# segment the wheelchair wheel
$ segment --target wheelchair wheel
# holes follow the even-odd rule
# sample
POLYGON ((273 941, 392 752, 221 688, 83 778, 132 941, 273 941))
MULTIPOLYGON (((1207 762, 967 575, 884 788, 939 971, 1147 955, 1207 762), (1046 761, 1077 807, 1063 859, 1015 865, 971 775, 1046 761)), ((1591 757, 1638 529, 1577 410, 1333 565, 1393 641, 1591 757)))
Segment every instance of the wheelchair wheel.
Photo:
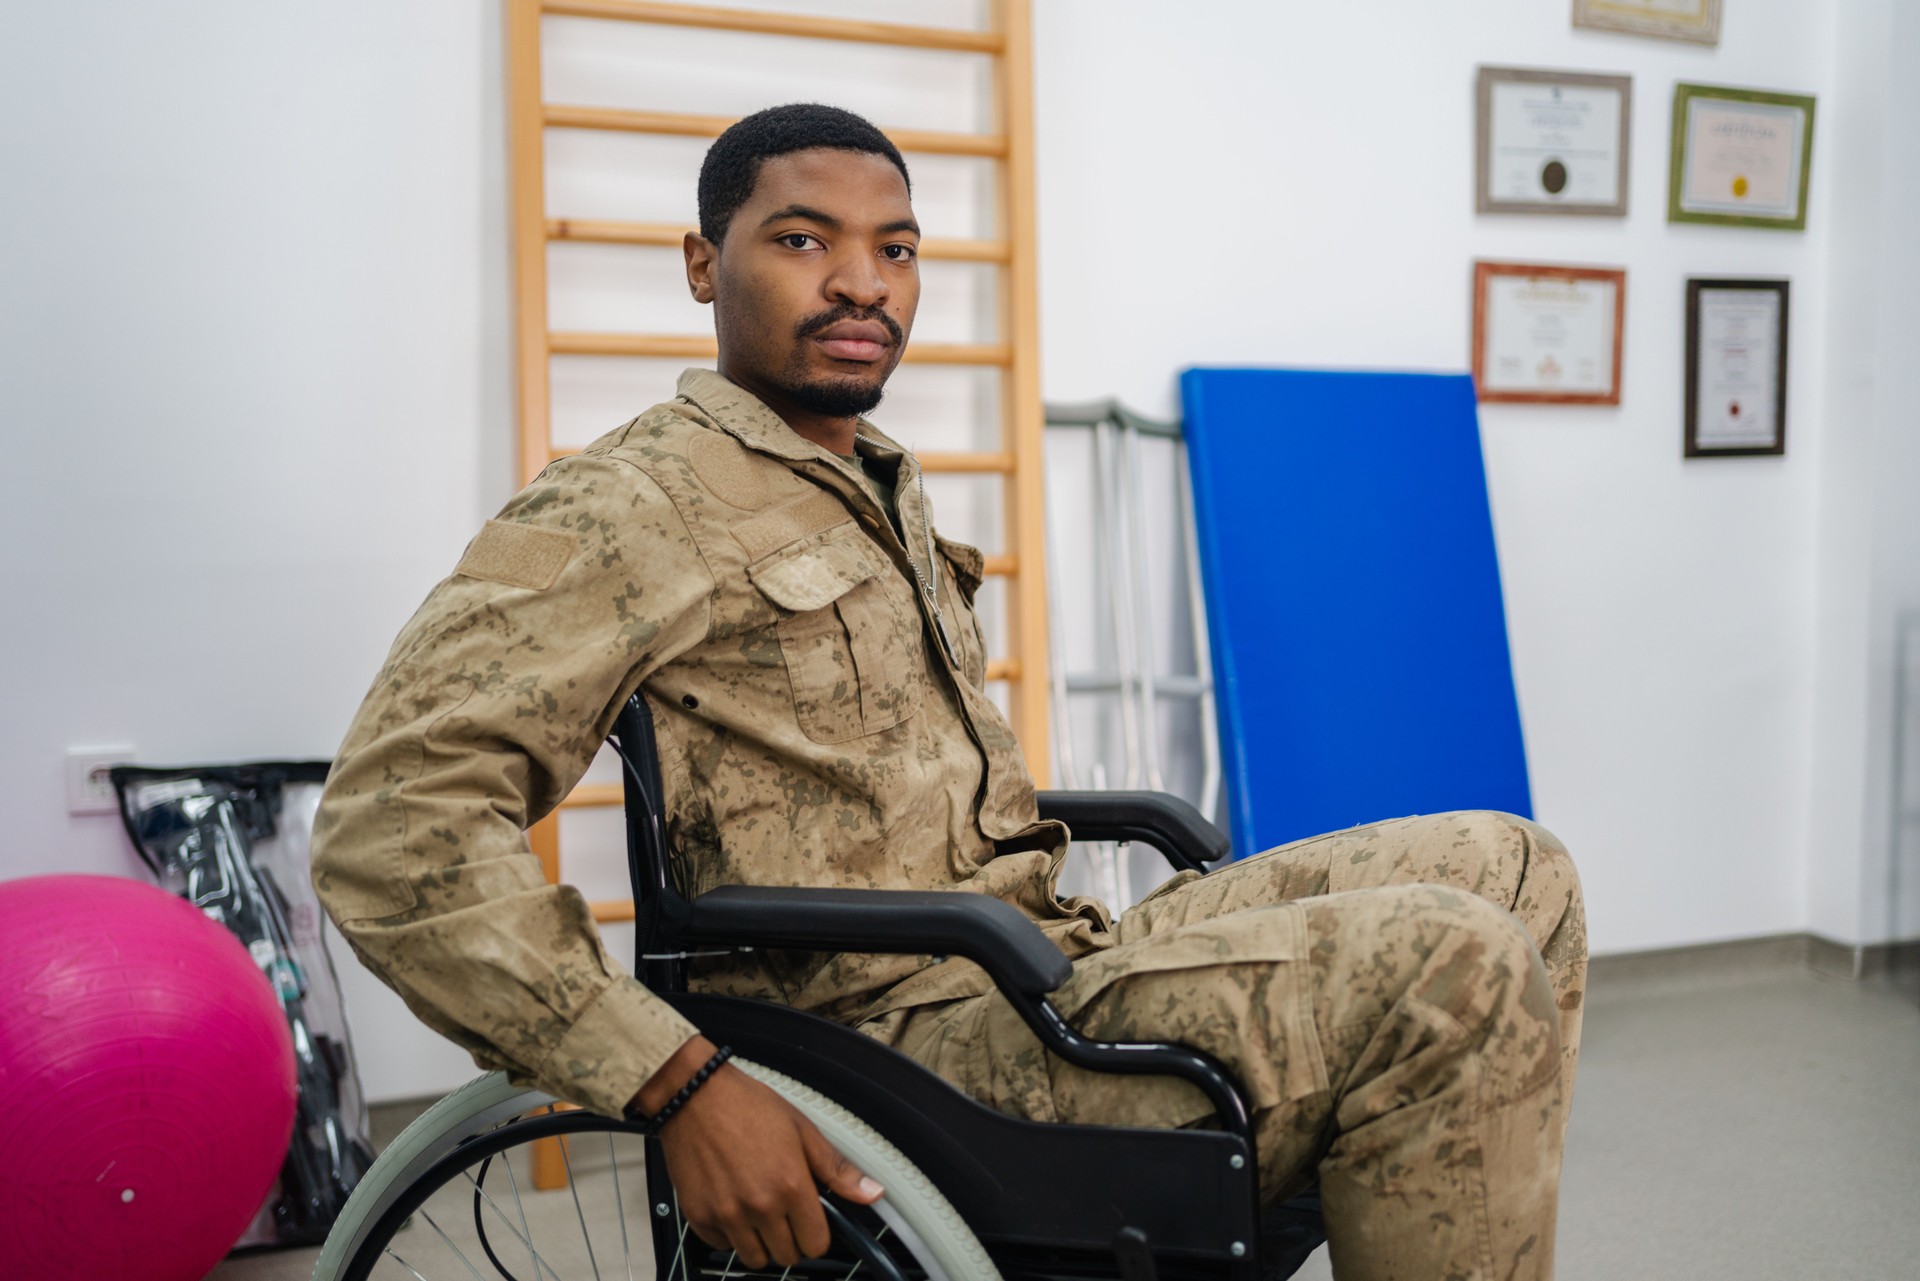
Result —
POLYGON ((313 1281, 609 1281, 655 1276, 660 1281, 696 1281, 700 1278, 900 1278, 904 1281, 998 1281, 999 1274, 976 1238, 936 1188, 884 1138, 836 1103, 777 1071, 735 1058, 734 1063, 786 1097, 840 1150, 887 1189, 876 1206, 828 1205, 835 1244, 826 1258, 758 1271, 707 1247, 686 1229, 670 1191, 655 1197, 647 1179, 651 1142, 619 1122, 588 1112, 554 1110, 552 1095, 514 1086, 498 1073, 479 1078, 435 1104, 390 1145, 359 1185, 327 1240, 313 1281), (551 1191, 534 1190, 529 1169, 531 1143, 561 1138, 569 1186, 551 1191))

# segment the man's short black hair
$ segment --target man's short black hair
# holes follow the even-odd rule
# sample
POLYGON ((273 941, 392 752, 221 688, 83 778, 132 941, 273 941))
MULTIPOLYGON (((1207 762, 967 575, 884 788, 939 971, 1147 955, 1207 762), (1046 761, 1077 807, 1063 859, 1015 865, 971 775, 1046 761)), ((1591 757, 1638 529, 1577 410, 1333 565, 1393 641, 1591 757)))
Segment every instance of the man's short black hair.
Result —
POLYGON ((706 153, 699 175, 697 193, 700 234, 718 245, 734 213, 751 197, 762 163, 769 158, 812 148, 826 148, 882 155, 892 163, 912 190, 907 168, 899 150, 880 130, 864 118, 843 109, 816 103, 797 103, 768 108, 746 116, 723 132, 706 153))

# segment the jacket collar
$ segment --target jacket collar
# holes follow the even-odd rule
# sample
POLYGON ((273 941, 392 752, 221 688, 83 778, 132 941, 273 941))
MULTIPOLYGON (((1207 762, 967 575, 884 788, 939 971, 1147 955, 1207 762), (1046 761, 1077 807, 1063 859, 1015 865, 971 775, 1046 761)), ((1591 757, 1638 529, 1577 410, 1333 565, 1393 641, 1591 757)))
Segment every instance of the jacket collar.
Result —
MULTIPOLYGON (((796 469, 827 484, 859 510, 871 509, 883 527, 889 525, 863 479, 858 476, 859 466, 797 434, 761 400, 711 369, 689 368, 679 376, 677 394, 704 412, 713 423, 750 448, 796 465, 796 469)), ((856 454, 897 464, 896 494, 904 494, 920 473, 915 456, 864 418, 857 419, 856 454)))
POLYGON ((794 432, 780 417, 754 395, 713 370, 690 367, 679 376, 677 394, 702 410, 721 428, 755 450, 791 461, 819 460, 830 456, 830 452, 794 432))
MULTIPOLYGON (((917 466, 911 452, 888 436, 864 417, 858 420, 858 436, 856 440, 856 455, 887 462, 897 462, 906 470, 917 466)), ((909 471, 902 470, 902 480, 910 478, 909 471)))

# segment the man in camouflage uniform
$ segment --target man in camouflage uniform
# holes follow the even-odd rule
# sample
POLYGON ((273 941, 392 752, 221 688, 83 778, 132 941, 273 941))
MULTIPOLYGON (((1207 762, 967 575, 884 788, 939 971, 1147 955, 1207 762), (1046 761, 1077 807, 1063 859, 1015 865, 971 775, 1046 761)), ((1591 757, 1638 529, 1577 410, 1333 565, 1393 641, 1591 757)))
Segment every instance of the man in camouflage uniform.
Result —
MULTIPOLYGON (((1033 787, 1007 725, 984 692, 985 650, 972 606, 981 554, 935 535, 916 460, 863 419, 899 358, 918 302, 917 231, 901 157, 867 122, 827 107, 788 107, 749 117, 716 142, 701 172, 701 233, 687 238, 693 296, 716 305, 721 370, 683 374, 677 396, 548 469, 489 522, 402 632, 343 743, 315 829, 316 886, 354 950, 425 1020, 492 1066, 607 1114, 656 1111, 714 1051, 697 1030, 609 958, 577 890, 546 884, 522 834, 577 783, 629 694, 642 692, 656 717, 674 860, 689 893, 738 882, 990 893, 1016 906, 1075 962, 1055 1002, 1086 1033, 1103 1039, 1182 1041, 1213 1053, 1238 1075, 1254 1108, 1264 1195, 1275 1201, 1318 1179, 1337 1272, 1357 1278, 1548 1277, 1561 1144, 1578 1036, 1586 950, 1579 884, 1560 843, 1527 820, 1483 812, 1407 818, 1300 842, 1201 878, 1184 873, 1122 916, 1054 890, 1069 833, 1037 818, 1033 787)), ((955 958, 750 953, 706 963, 695 986, 778 1001, 861 1027, 995 1107, 1030 1118, 1160 1125, 1201 1122, 1208 1106, 1182 1082, 1094 1075, 1049 1059, 977 965, 955 958)), ((769 1090, 723 1067, 662 1132, 681 1205, 699 1234, 756 1267, 825 1249, 814 1180, 864 1202, 881 1194, 769 1090)))

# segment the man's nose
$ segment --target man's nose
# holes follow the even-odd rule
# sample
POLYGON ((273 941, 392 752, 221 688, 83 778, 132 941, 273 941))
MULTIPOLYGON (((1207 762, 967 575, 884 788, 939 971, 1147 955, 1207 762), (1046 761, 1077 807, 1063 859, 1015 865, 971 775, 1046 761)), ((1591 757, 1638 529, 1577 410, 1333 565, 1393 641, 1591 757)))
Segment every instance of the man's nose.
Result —
POLYGON ((830 299, 845 302, 860 308, 875 308, 887 301, 889 294, 887 282, 879 269, 880 264, 875 256, 862 252, 855 252, 836 257, 833 270, 825 283, 825 292, 830 299))

